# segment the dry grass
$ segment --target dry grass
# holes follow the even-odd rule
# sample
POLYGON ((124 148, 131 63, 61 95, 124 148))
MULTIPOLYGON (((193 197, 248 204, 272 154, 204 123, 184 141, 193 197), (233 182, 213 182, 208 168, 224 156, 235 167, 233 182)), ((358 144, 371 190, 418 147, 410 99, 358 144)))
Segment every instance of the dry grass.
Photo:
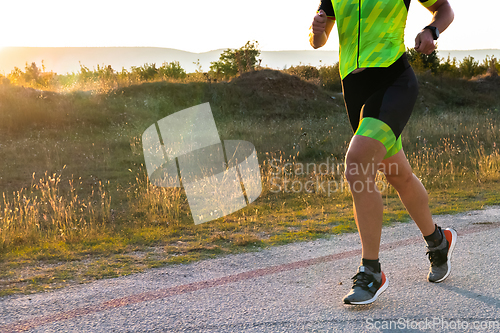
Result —
MULTIPOLYGON (((3 194, 0 204, 0 270, 1 294, 43 290, 48 286, 58 286, 125 274, 169 263, 179 263, 294 241, 307 240, 338 233, 355 231, 350 193, 343 179, 343 160, 351 134, 339 92, 304 95, 290 93, 286 99, 258 88, 252 89, 229 83, 206 83, 199 77, 199 82, 187 84, 151 83, 110 91, 104 94, 75 92, 66 94, 53 94, 15 87, 0 87, 0 117, 1 185, 3 194), (210 101, 221 139, 248 140, 255 145, 260 163, 263 191, 258 200, 240 211, 211 222, 194 226, 183 189, 155 187, 149 183, 143 164, 141 134, 150 124, 172 113, 206 101, 210 101), (335 167, 333 172, 326 173, 318 168, 325 163, 335 167), (42 272, 31 269, 38 264, 47 265, 42 272), (338 184, 330 189, 320 184, 338 184)), ((435 89, 425 88, 437 84, 425 77, 424 96, 403 134, 403 145, 413 169, 431 194, 431 205, 434 213, 450 213, 499 203, 498 185, 500 180, 500 124, 498 118, 498 97, 489 93, 485 98, 463 99, 470 89, 466 81, 449 88, 446 103, 434 96, 435 89)), ((394 190, 378 175, 379 184, 386 203, 384 224, 409 219, 394 190)), ((276 91, 286 91, 288 83, 284 79, 276 91)))
POLYGON ((80 196, 75 186, 82 186, 82 181, 69 180, 66 192, 61 189, 61 176, 56 174, 50 175, 46 174, 38 180, 33 173, 32 184, 29 190, 21 190, 14 193, 10 196, 3 193, 3 201, 0 205, 0 251, 22 245, 35 245, 47 240, 60 241, 71 243, 78 242, 85 238, 96 234, 111 222, 111 197, 105 185, 100 182, 84 197, 80 196))

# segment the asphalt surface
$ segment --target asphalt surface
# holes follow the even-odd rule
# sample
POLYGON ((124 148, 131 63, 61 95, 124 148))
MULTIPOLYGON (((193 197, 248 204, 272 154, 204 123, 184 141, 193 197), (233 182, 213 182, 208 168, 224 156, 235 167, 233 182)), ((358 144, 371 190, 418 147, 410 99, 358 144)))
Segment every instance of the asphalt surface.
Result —
POLYGON ((500 206, 452 216, 436 216, 435 220, 441 227, 455 227, 459 236, 452 260, 452 272, 448 279, 439 284, 427 283, 428 260, 425 254, 425 245, 415 223, 402 223, 383 229, 380 261, 389 281, 389 288, 373 304, 360 306, 344 306, 340 300, 348 292, 360 258, 360 242, 357 234, 340 235, 312 242, 299 243, 185 265, 150 270, 144 273, 72 287, 53 292, 0 298, 0 332, 262 332, 364 332, 368 331, 443 332, 500 332, 500 256, 498 252, 500 233, 500 206))

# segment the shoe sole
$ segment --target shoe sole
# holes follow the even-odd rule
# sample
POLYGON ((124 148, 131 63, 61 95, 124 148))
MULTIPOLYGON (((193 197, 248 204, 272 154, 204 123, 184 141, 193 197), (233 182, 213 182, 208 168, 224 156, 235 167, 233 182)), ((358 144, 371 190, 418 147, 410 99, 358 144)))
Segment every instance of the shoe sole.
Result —
POLYGON ((451 256, 457 241, 457 233, 454 229, 450 228, 447 228, 443 230, 443 234, 444 232, 446 237, 446 235, 445 231, 449 231, 451 235, 451 239, 446 238, 450 244, 450 247, 448 251, 447 258, 447 262, 448 268, 447 272, 444 277, 438 280, 432 282, 437 283, 444 281, 449 275, 451 271, 451 256))
POLYGON ((379 295, 387 289, 388 285, 388 280, 384 273, 382 271, 382 278, 383 282, 381 286, 372 298, 368 300, 356 302, 344 302, 344 304, 351 305, 363 305, 372 303, 376 300, 379 295))

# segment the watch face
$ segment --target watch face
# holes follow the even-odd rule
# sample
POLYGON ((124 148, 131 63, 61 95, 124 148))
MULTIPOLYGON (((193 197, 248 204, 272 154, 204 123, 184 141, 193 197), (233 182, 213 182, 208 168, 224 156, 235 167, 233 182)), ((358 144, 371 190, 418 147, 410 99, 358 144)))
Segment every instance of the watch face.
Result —
POLYGON ((432 33, 434 41, 435 39, 436 41, 439 37, 439 30, 435 27, 431 26, 427 26, 423 29, 429 29, 432 33))

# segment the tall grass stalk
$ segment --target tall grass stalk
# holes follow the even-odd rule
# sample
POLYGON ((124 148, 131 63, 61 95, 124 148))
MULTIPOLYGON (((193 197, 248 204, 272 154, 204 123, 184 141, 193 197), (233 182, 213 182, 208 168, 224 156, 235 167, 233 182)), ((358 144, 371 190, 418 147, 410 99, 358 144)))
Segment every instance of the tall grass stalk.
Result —
POLYGON ((89 195, 82 197, 77 193, 73 180, 69 180, 69 191, 63 192, 61 188, 61 176, 56 174, 50 175, 46 173, 43 177, 37 180, 33 173, 33 183, 29 190, 21 190, 9 195, 3 192, 3 199, 0 205, 0 249, 22 245, 36 244, 48 240, 58 240, 70 243, 76 242, 109 226, 111 219, 111 197, 105 185, 99 182, 89 195))
POLYGON ((130 211, 128 215, 132 216, 135 224, 141 226, 155 226, 174 227, 180 225, 186 218, 189 213, 189 209, 187 205, 187 200, 181 188, 163 188, 152 185, 146 175, 142 173, 136 176, 135 181, 127 190, 128 207, 130 211))

